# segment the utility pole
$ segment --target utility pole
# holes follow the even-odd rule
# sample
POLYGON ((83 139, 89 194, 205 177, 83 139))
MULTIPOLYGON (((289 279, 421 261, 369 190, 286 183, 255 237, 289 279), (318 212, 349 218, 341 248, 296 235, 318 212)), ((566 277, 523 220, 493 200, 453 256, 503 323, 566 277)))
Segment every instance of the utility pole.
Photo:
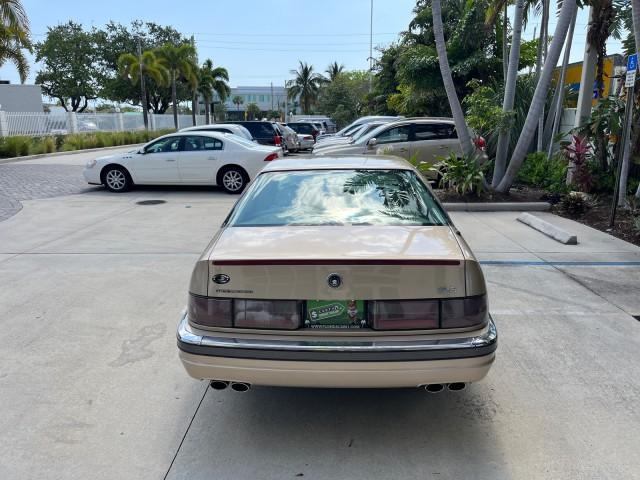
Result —
POLYGON ((373 80, 372 76, 373 62, 372 50, 373 26, 373 0, 370 0, 370 43, 369 66, 369 92, 373 91, 372 90, 372 84, 373 80))
POLYGON ((287 114, 288 108, 288 102, 287 87, 287 83, 285 79, 284 84, 284 123, 288 122, 287 114))
POLYGON ((146 131, 148 129, 148 108, 147 104, 145 82, 144 69, 142 61, 142 49, 141 40, 138 36, 138 51, 139 71, 141 91, 141 101, 143 112, 143 119, 146 131))
POLYGON ((273 83, 272 81, 270 85, 271 97, 271 110, 273 113, 274 109, 274 96, 273 87, 273 83))

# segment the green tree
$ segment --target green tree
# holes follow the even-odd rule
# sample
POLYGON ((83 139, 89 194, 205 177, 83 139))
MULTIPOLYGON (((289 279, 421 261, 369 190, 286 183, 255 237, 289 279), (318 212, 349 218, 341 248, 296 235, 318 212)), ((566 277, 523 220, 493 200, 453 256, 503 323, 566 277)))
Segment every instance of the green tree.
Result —
POLYGON ((216 92, 222 103, 227 99, 230 93, 230 89, 228 85, 229 77, 227 70, 222 67, 214 67, 212 59, 206 59, 199 71, 200 81, 199 92, 203 97, 205 104, 205 109, 206 123, 210 123, 210 107, 213 96, 213 92, 216 92))
POLYGON ((232 98, 232 104, 233 102, 236 106, 238 113, 240 110, 240 104, 241 106, 244 102, 243 97, 238 95, 237 95, 232 98))
POLYGON ((246 108, 246 112, 249 120, 255 120, 257 116, 261 115, 261 110, 257 104, 252 102, 252 103, 247 104, 246 108))
POLYGON ((118 69, 121 76, 127 79, 134 85, 140 83, 140 97, 143 113, 145 128, 148 129, 148 107, 146 87, 146 83, 147 79, 151 79, 158 85, 168 85, 169 81, 169 73, 165 67, 159 62, 155 54, 150 51, 145 51, 140 56, 129 53, 125 53, 120 56, 118 62, 118 69))
POLYGON ((36 61, 41 63, 43 67, 36 76, 35 83, 40 84, 45 95, 59 100, 64 109, 80 113, 86 109, 89 100, 99 98, 101 76, 94 66, 97 58, 98 51, 96 47, 95 37, 93 33, 84 31, 81 25, 71 21, 65 24, 49 27, 44 41, 36 44, 36 61))
MULTIPOLYGON (((153 50, 167 44, 179 45, 189 41, 172 27, 159 25, 155 23, 136 20, 128 25, 110 22, 102 28, 92 30, 96 37, 98 52, 98 60, 94 67, 100 71, 101 80, 100 97, 121 103, 140 104, 140 88, 119 74, 118 67, 118 60, 121 54, 127 52, 137 52, 139 44, 142 51, 153 50)), ((171 104, 171 88, 167 85, 162 84, 158 85, 154 80, 149 79, 146 83, 146 93, 149 111, 156 113, 165 113, 171 104)), ((190 91, 184 83, 180 82, 177 86, 177 95, 180 102, 191 98, 190 91)))
POLYGON ((29 65, 23 50, 32 53, 33 49, 30 39, 30 30, 29 21, 21 0, 0 0, 0 68, 8 61, 14 64, 18 72, 21 83, 25 83, 27 77, 29 72, 29 65))
POLYGON ((367 113, 368 107, 367 99, 368 99, 369 80, 367 71, 343 71, 330 82, 321 89, 318 100, 318 107, 319 111, 335 120, 339 128, 346 125, 358 117, 367 113))
POLYGON ((175 128, 178 129, 178 106, 177 85, 179 78, 184 78, 190 83, 193 78, 196 67, 194 60, 196 53, 195 47, 190 42, 177 46, 166 44, 155 51, 159 59, 159 63, 169 71, 170 77, 172 106, 175 128))
POLYGON ((337 64, 339 63, 335 61, 329 65, 325 71, 327 75, 326 79, 330 82, 333 82, 344 70, 344 65, 340 64, 337 64))
POLYGON ((287 83, 289 99, 294 99, 299 96, 302 106, 303 114, 309 114, 311 110, 311 105, 316 102, 320 90, 320 86, 323 80, 322 76, 313 72, 313 66, 307 64, 300 61, 298 70, 291 70, 290 73, 296 77, 287 83))

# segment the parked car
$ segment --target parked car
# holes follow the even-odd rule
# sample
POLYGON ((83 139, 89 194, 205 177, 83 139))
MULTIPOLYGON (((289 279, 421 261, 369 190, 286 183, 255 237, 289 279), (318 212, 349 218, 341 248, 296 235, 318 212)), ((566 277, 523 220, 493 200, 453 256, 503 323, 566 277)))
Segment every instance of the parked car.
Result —
POLYGON ((314 146, 315 142, 313 136, 310 134, 297 134, 298 139, 300 143, 300 150, 311 150, 314 146))
POLYGON ((190 377, 210 380, 212 388, 245 391, 252 385, 297 387, 366 388, 419 387, 430 391, 457 390, 486 376, 495 358, 497 331, 488 309, 487 292, 480 264, 420 174, 408 162, 393 156, 352 156, 317 159, 287 159, 268 164, 241 198, 194 267, 189 288, 188 305, 179 322, 177 334, 180 359, 190 377))
POLYGON ((353 122, 337 132, 333 135, 329 135, 323 136, 323 138, 327 137, 338 136, 344 136, 348 135, 352 133, 361 125, 372 122, 382 120, 391 122, 405 118, 400 116, 365 116, 357 119, 353 122))
POLYGON ((356 126, 354 132, 347 136, 333 137, 324 137, 326 140, 319 139, 313 149, 314 152, 318 152, 325 148, 336 145, 345 145, 353 141, 356 141, 364 135, 384 124, 388 123, 388 121, 376 121, 374 122, 368 123, 356 126))
POLYGON ((272 122, 266 121, 235 121, 233 122, 222 122, 217 125, 223 125, 231 123, 242 126, 248 129, 255 140, 261 144, 282 147, 282 137, 279 131, 274 126, 272 122))
POLYGON ((297 134, 294 130, 287 126, 281 123, 276 123, 282 132, 283 138, 283 143, 286 148, 286 151, 294 153, 298 152, 300 149, 300 142, 297 134))
MULTIPOLYGON (((439 157, 445 156, 452 152, 461 155, 461 147, 457 135, 453 119, 445 118, 412 118, 392 122, 382 125, 348 144, 338 144, 314 151, 314 155, 322 155, 353 154, 366 155, 379 152, 395 155, 408 159, 413 157, 419 162, 429 164, 436 164, 439 157)), ((485 153, 479 150, 478 154, 486 157, 485 153)))
POLYGON ((293 129, 296 133, 301 134, 305 134, 312 135, 315 141, 317 137, 318 137, 320 133, 320 129, 315 126, 315 125, 311 123, 301 122, 288 122, 286 125, 293 129))
POLYGON ((141 148, 130 152, 99 157, 87 163, 83 173, 88 183, 98 185, 103 184, 111 192, 123 192, 128 190, 134 185, 218 185, 229 193, 240 193, 267 163, 282 156, 280 147, 262 146, 236 135, 217 132, 199 131, 197 132, 180 132, 163 136, 148 143, 141 148))
POLYGON ((228 124, 221 125, 217 124, 209 124, 207 125, 194 126, 185 128, 179 130, 180 132, 195 131, 208 131, 225 133, 234 134, 238 135, 246 139, 251 141, 255 141, 249 130, 245 127, 240 125, 228 124))

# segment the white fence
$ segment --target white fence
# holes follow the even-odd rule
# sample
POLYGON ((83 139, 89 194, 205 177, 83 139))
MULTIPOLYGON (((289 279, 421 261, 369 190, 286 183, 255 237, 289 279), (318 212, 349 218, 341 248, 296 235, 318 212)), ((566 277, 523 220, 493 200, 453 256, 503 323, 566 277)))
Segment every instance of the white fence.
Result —
MULTIPOLYGON (((144 122, 142 113, 77 113, 73 112, 55 113, 36 112, 32 113, 21 113, 0 111, 0 136, 12 136, 16 135, 37 136, 77 133, 106 132, 144 130, 144 122)), ((173 114, 149 114, 149 129, 154 130, 169 129, 174 128, 173 114)), ((192 115, 180 114, 178 118, 178 129, 193 125, 192 115)), ((205 115, 196 115, 196 125, 205 124, 205 115)))

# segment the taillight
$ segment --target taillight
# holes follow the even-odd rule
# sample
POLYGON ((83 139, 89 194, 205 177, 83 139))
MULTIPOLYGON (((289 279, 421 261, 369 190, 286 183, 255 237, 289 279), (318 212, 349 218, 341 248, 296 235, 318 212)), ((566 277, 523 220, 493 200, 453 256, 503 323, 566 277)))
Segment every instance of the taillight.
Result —
POLYGON ((428 300, 382 301, 372 301, 368 303, 369 323, 372 328, 378 330, 434 329, 439 328, 464 328, 478 326, 486 323, 488 310, 486 295, 452 299, 428 300))
POLYGON ((188 317, 194 323, 206 326, 225 327, 232 327, 232 300, 228 299, 205 297, 190 294, 188 305, 188 317))
POLYGON ((369 317, 372 328, 379 330, 425 329, 439 328, 439 304, 438 300, 413 300, 411 301, 374 301, 369 303, 369 317))
POLYGON ((274 138, 274 142, 275 146, 279 146, 281 145, 282 137, 278 135, 275 135, 274 138))
POLYGON ((308 140, 312 140, 314 139, 312 135, 305 135, 303 138, 303 139, 308 140))
POLYGON ((271 301, 242 299, 230 299, 206 297, 189 294, 188 315, 190 321, 194 324, 211 327, 226 327, 247 328, 293 330, 299 328, 301 324, 301 301, 275 300, 271 301))
POLYGON ((265 157, 264 161, 271 161, 275 160, 279 158, 278 154, 275 152, 270 154, 266 157, 265 157))
POLYGON ((442 308, 441 319, 441 328, 460 328, 469 327, 481 324, 486 321, 487 313, 487 299, 485 295, 457 299, 445 300, 441 301, 442 308))

